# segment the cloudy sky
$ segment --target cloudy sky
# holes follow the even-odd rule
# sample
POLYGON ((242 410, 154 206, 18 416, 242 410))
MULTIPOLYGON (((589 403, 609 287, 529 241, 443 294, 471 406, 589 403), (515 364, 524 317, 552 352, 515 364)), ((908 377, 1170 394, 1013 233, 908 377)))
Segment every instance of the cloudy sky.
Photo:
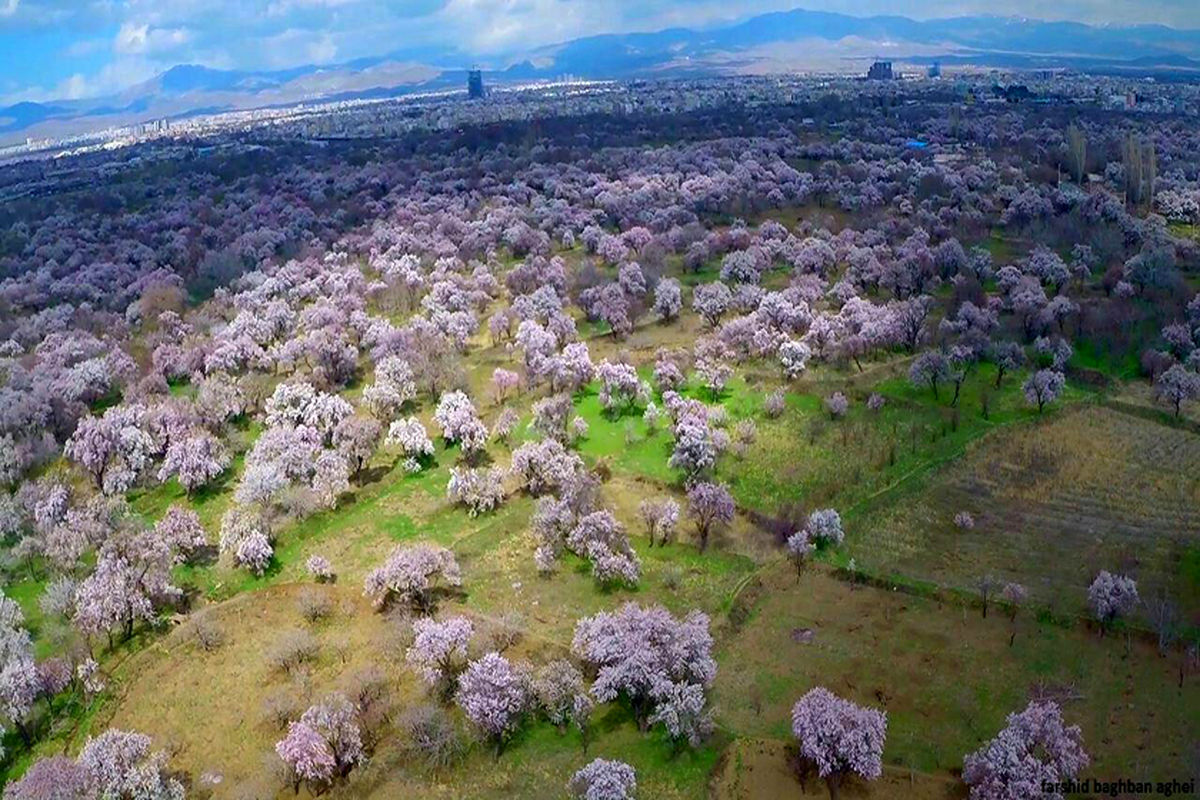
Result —
POLYGON ((309 64, 335 63, 419 47, 457 50, 470 55, 495 57, 594 33, 711 26, 771 10, 804 7, 863 15, 882 13, 928 18, 980 13, 1075 20, 1096 24, 1160 23, 1177 27, 1200 28, 1200 0, 1064 0, 1051 4, 1039 0, 680 0, 297 0, 0 0, 0 105, 18 101, 101 96, 120 91, 179 63, 230 69, 276 69, 309 64))

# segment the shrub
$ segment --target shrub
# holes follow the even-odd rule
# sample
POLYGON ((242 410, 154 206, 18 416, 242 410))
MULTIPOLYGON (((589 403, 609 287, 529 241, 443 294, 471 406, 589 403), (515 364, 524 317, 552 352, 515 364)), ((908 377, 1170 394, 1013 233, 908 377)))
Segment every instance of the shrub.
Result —
POLYGON ((346 682, 344 694, 354 706, 364 739, 364 743, 369 749, 378 740, 381 729, 390 721, 392 712, 391 695, 391 685, 385 673, 377 666, 371 665, 354 671, 346 682))
POLYGON ((494 627, 489 633, 490 644, 485 649, 503 652, 521 641, 525 634, 526 625, 524 617, 517 611, 508 611, 501 615, 494 627))
POLYGON ((398 726, 407 739, 406 746, 415 755, 420 757, 430 767, 445 767, 452 763, 462 751, 461 739, 445 710, 433 705, 423 704, 407 709, 399 719, 398 726))
POLYGON ((316 581, 322 583, 332 581, 335 576, 331 563, 325 557, 314 554, 307 559, 306 564, 306 570, 316 581))
POLYGON ((301 712, 301 705, 298 699, 289 691, 285 689, 277 689, 266 695, 263 699, 261 709, 261 715, 264 722, 280 730, 286 728, 288 722, 297 717, 301 712))
POLYGON ((773 419, 779 417, 784 411, 786 404, 783 392, 778 389, 766 395, 764 399, 764 411, 768 417, 773 419))
POLYGON ((670 565, 663 569, 662 578, 664 587, 673 592, 677 591, 681 586, 684 578, 684 570, 680 567, 676 565, 670 565))
POLYGON ((310 589, 302 592, 297 603, 302 617, 309 623, 314 623, 330 617, 333 612, 333 601, 326 593, 310 589))
POLYGON ((306 631, 296 629, 286 632, 280 636, 267 652, 267 661, 271 668, 291 674, 301 664, 310 662, 315 659, 319 652, 319 643, 315 637, 306 631))
POLYGON ((632 800, 637 787, 635 770, 629 765, 619 761, 613 761, 597 758, 574 774, 568 785, 572 797, 578 800, 632 800))
POLYGON ((210 652, 220 647, 224 641, 224 632, 207 613, 202 612, 192 615, 186 624, 186 633, 204 652, 210 652))
POLYGON ((825 407, 832 419, 841 419, 846 413, 849 406, 849 402, 846 396, 841 392, 836 392, 825 399, 825 407))

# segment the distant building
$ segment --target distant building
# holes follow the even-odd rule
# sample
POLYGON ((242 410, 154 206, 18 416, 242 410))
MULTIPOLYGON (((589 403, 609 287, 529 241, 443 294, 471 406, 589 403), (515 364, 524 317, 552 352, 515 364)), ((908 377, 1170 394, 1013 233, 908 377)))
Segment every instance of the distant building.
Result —
POLYGON ((935 62, 928 68, 927 75, 930 78, 937 78, 941 76, 941 70, 939 62, 935 62))
POLYGON ((468 91, 468 97, 471 99, 484 99, 485 93, 481 70, 473 69, 468 72, 468 79, 467 83, 468 91))
POLYGON ((1025 84, 1016 84, 1006 87, 997 87, 998 96, 1010 103, 1018 103, 1036 99, 1034 94, 1025 84))
POLYGON ((871 80, 892 80, 894 76, 891 61, 875 61, 868 71, 867 78, 871 80))

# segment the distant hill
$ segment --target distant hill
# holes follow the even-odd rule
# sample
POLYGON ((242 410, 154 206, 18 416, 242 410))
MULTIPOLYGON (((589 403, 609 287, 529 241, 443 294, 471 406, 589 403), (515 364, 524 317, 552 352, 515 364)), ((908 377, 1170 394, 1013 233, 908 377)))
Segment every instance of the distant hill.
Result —
MULTIPOLYGON (((1200 71, 1200 30, 1181 30, 1155 25, 1119 27, 996 17, 967 17, 919 21, 897 16, 856 17, 842 14, 799 9, 760 15, 733 25, 703 30, 678 28, 646 33, 597 35, 491 60, 491 81, 528 80, 570 74, 590 78, 716 74, 735 69, 740 74, 796 69, 858 71, 874 55, 914 63, 968 64, 1012 68, 1060 66, 1103 72, 1171 70, 1200 71)), ((463 84, 465 65, 484 60, 471 53, 424 47, 333 65, 308 65, 280 71, 221 70, 182 64, 114 96, 81 100, 21 104, 0 109, 0 144, 29 137, 58 137, 103 127, 215 111, 280 106, 321 99, 388 96, 463 84)))
MULTIPOLYGON (((970 17, 922 21, 895 16, 859 17, 800 9, 761 15, 730 27, 702 31, 674 29, 650 33, 588 37, 538 51, 538 63, 552 62, 542 69, 604 78, 659 70, 688 62, 691 68, 729 56, 781 51, 778 46, 802 42, 841 45, 846 57, 895 56, 902 59, 915 52, 932 59, 944 56, 970 57, 974 63, 1010 63, 1014 56, 1071 66, 1091 63, 1111 65, 1136 61, 1139 67, 1170 66, 1200 69, 1200 30, 1177 30, 1162 26, 1098 27, 1072 23, 990 17, 970 17)), ((802 65, 805 53, 797 51, 795 60, 802 65)))

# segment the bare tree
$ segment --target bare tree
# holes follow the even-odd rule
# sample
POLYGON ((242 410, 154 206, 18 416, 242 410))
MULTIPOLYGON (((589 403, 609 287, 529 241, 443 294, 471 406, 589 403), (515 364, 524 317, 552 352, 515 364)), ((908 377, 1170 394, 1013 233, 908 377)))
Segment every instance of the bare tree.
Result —
POLYGON ((1147 617, 1158 636, 1158 646, 1160 653, 1164 655, 1177 637, 1178 609, 1174 602, 1168 597, 1164 591, 1145 601, 1147 617))
POLYGON ((1145 202, 1152 205, 1154 185, 1157 174, 1157 163, 1156 150, 1153 141, 1140 140, 1131 133, 1127 138, 1123 150, 1123 159, 1125 174, 1126 201, 1136 206, 1145 202))
POLYGON ((1082 130, 1077 125, 1071 124, 1067 131, 1068 163, 1072 174, 1077 183, 1082 183, 1086 174, 1086 160, 1087 140, 1082 130))
POLYGON ((989 603, 990 599, 1001 587, 1002 583, 989 574, 978 578, 975 585, 982 602, 982 614, 983 618, 987 617, 989 603))

